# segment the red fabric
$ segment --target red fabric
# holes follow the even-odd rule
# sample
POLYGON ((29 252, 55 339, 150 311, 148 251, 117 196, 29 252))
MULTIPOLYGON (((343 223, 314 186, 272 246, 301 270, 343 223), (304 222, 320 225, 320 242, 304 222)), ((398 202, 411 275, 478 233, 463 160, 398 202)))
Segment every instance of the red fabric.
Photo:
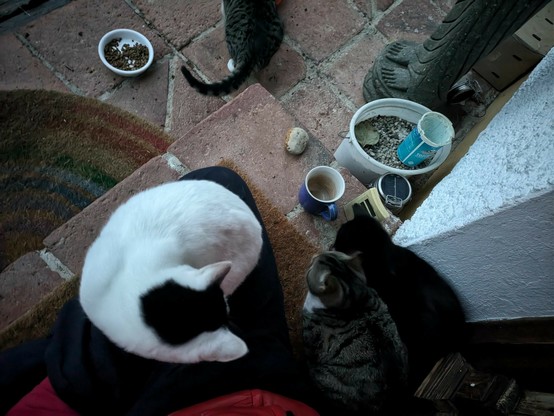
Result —
POLYGON ((286 416, 286 411, 290 411, 296 416, 320 416, 317 412, 308 406, 295 400, 276 394, 261 390, 256 389, 254 390, 246 390, 219 397, 172 413, 168 416, 286 416))
POLYGON ((19 401, 5 416, 79 416, 79 414, 59 398, 55 392, 48 378, 46 378, 19 401))
MULTIPOLYGON (((174 412, 170 416, 286 416, 286 411, 290 411, 296 416, 320 416, 317 412, 305 404, 289 398, 265 391, 256 389, 241 391, 217 398, 174 412)), ((5 416, 80 416, 77 412, 71 408, 57 396, 48 378, 46 378, 25 396, 8 412, 5 416)))

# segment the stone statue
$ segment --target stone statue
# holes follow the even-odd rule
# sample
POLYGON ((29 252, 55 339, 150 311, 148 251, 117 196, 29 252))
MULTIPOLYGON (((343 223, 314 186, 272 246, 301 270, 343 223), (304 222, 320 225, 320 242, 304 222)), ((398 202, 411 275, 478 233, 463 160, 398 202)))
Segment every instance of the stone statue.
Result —
POLYGON ((430 37, 421 44, 407 41, 397 41, 387 45, 376 59, 373 67, 366 75, 363 87, 363 94, 366 101, 387 97, 409 99, 435 110, 447 102, 447 94, 453 84, 466 74, 479 59, 488 55, 503 39, 512 34, 550 0, 458 0, 443 21, 430 37))

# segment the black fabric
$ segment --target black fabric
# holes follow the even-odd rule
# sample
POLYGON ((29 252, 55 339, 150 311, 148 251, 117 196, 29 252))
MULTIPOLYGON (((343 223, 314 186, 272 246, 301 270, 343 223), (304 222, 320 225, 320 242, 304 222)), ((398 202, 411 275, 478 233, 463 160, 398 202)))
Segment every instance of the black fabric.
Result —
POLYGON ((47 338, 26 343, 17 348, 13 348, 5 351, 0 354, 0 415, 4 414, 24 395, 42 381, 46 374, 46 368, 43 357, 46 348, 49 342, 47 338))
MULTIPOLYGON (((315 406, 313 392, 299 371, 292 356, 284 310, 283 295, 271 246, 264 227, 262 252, 258 265, 229 299, 230 319, 249 348, 249 353, 240 359, 226 363, 210 362, 194 364, 173 364, 144 359, 121 350, 108 340, 86 317, 77 299, 68 302, 60 313, 51 338, 46 345, 33 350, 39 357, 44 352, 47 374, 57 394, 72 407, 84 415, 124 415, 135 416, 166 415, 172 411, 222 395, 248 388, 262 388, 315 406)), ((234 172, 224 167, 211 167, 194 171, 184 176, 183 180, 205 179, 220 183, 243 199, 264 226, 252 196, 244 181, 234 172)), ((13 358, 23 352, 22 348, 11 352, 13 358)))

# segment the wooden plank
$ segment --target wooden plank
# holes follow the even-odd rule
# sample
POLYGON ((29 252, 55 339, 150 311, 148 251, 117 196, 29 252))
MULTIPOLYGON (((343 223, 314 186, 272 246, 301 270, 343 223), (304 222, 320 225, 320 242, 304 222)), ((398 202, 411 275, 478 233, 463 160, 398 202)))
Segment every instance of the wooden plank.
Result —
POLYGON ((486 344, 472 344, 465 347, 462 352, 463 355, 473 367, 480 371, 506 375, 516 380, 524 390, 554 392, 554 345, 550 344, 500 344, 490 343, 486 344))
POLYGON ((507 415, 515 409, 521 396, 521 390, 515 380, 501 375, 476 371, 459 353, 452 353, 438 362, 414 394, 417 398, 431 401, 439 413, 449 413, 457 411, 461 414, 484 414, 507 415))
POLYGON ((472 368, 459 353, 453 353, 439 360, 414 394, 415 397, 430 400, 446 400, 450 399, 459 387, 465 376, 472 368))
POLYGON ((554 317, 537 317, 492 321, 484 321, 468 323, 471 333, 470 344, 490 343, 511 344, 554 344, 554 317))
POLYGON ((541 392, 525 391, 524 395, 513 413, 510 413, 511 416, 554 416, 554 394, 541 392))

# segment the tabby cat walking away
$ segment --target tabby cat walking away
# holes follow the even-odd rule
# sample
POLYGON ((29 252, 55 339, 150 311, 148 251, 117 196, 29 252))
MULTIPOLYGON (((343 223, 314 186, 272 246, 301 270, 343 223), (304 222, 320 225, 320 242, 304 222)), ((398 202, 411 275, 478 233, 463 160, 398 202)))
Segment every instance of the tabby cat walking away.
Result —
POLYGON ((227 47, 233 62, 234 69, 231 75, 219 82, 209 84, 196 79, 186 67, 182 66, 181 71, 190 85, 204 95, 212 95, 216 96, 227 94, 239 88, 243 84, 253 71, 257 71, 267 66, 275 53, 279 48, 283 38, 283 25, 277 13, 275 0, 223 0, 222 5, 225 23, 225 31, 227 47))
POLYGON ((337 415, 373 414, 378 415, 396 415, 398 411, 396 406, 407 399, 408 358, 406 349, 385 304, 379 297, 376 291, 368 286, 361 265, 361 258, 359 254, 351 256, 338 252, 324 252, 313 259, 306 276, 309 290, 303 310, 303 334, 306 358, 310 377, 323 394, 337 405, 337 415))

